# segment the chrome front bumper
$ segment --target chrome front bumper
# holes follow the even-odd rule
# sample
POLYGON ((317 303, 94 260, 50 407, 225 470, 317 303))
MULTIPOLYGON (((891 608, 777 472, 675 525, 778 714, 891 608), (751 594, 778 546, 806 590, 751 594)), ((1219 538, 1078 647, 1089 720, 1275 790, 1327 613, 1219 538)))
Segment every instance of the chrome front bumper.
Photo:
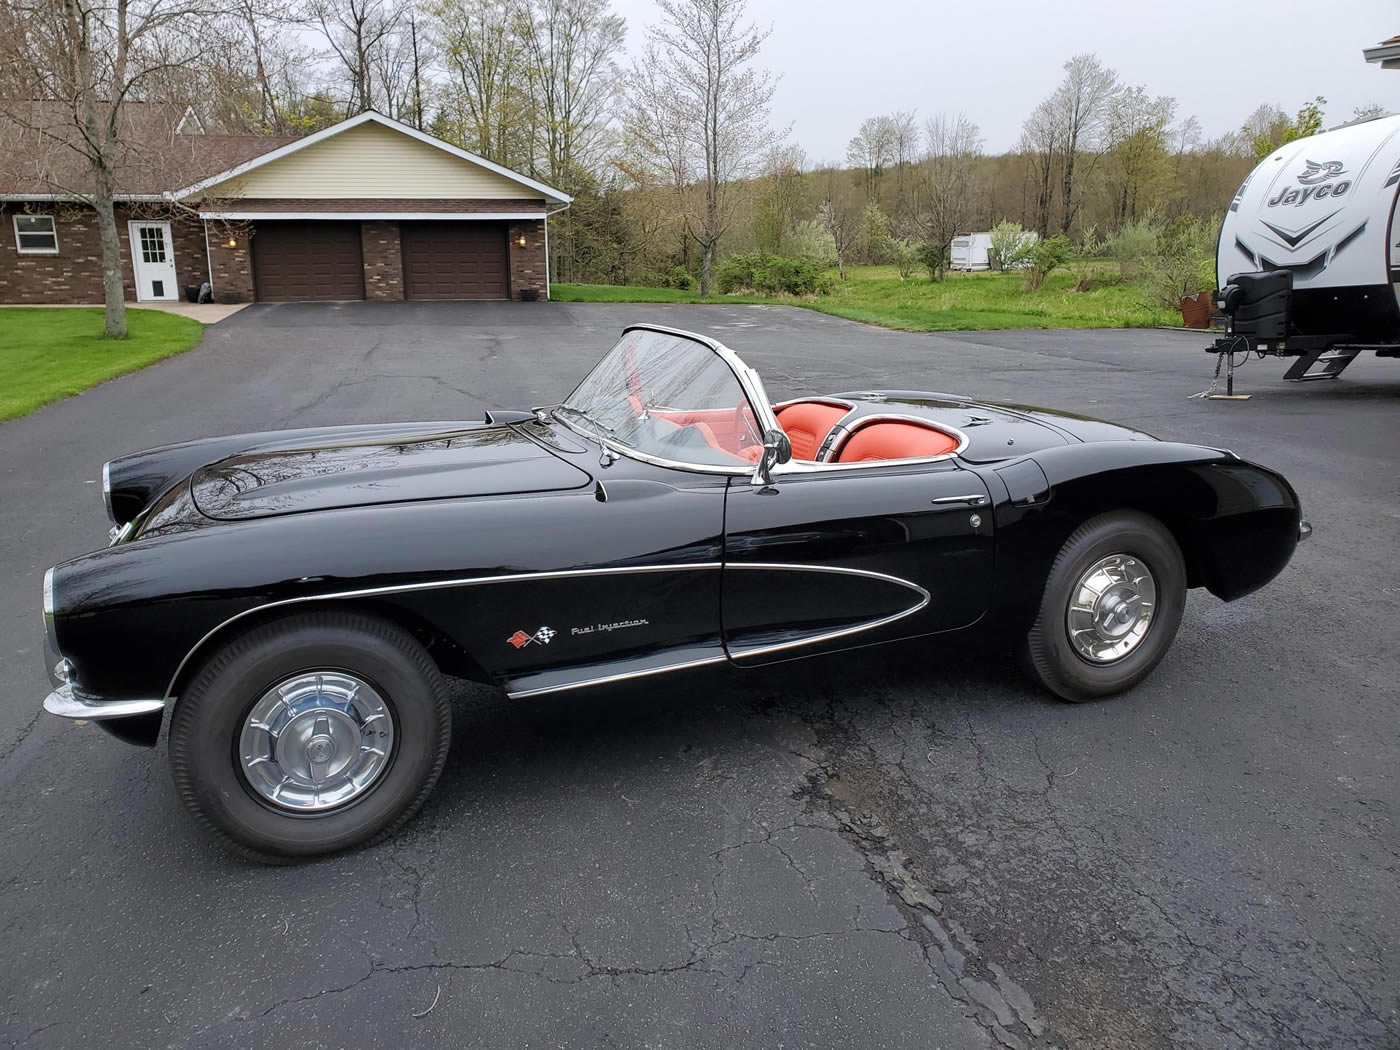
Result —
POLYGON ((151 714, 164 709, 164 699, 137 699, 106 701, 89 700, 74 695, 71 685, 64 684, 47 695, 43 702, 45 712, 64 718, 84 720, 103 720, 151 714))
POLYGON ((1299 525, 1299 533, 1298 538, 1299 542, 1307 539, 1311 537, 1313 533, 1313 527, 1310 522, 1304 520, 1300 520, 1299 525))

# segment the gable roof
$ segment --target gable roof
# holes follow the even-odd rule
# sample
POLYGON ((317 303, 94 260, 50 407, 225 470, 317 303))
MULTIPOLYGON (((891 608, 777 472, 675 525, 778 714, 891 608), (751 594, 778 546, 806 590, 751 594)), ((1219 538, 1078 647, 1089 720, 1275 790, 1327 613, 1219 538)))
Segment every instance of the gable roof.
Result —
POLYGON ((570 204, 572 197, 560 191, 374 111, 366 111, 319 132, 291 141, 193 183, 171 194, 176 199, 198 196, 206 190, 303 150, 356 127, 372 122, 407 136, 450 155, 495 173, 546 199, 547 203, 570 204))

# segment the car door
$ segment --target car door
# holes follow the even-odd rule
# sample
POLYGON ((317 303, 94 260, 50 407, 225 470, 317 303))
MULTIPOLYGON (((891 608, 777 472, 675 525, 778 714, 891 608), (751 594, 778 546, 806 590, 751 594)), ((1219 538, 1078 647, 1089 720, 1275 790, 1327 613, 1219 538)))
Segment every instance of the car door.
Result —
POLYGON ((761 664, 882 641, 957 629, 978 621, 987 609, 995 548, 989 490, 978 475, 950 461, 935 463, 821 469, 782 475, 770 486, 756 486, 741 478, 731 481, 727 494, 722 607, 724 638, 731 660, 744 665, 761 664))

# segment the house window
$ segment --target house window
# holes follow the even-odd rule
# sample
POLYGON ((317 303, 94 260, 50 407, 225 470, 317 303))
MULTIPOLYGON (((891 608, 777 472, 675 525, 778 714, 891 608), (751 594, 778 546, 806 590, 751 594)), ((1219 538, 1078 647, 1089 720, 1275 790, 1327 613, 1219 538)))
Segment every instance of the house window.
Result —
POLYGON ((140 245, 142 256, 142 261, 146 263, 162 263, 166 261, 166 249, 163 228, 159 227, 142 226, 138 228, 140 245))
POLYGON ((14 225, 17 251, 22 254, 57 254, 59 250, 54 217, 41 215, 14 215, 14 225))

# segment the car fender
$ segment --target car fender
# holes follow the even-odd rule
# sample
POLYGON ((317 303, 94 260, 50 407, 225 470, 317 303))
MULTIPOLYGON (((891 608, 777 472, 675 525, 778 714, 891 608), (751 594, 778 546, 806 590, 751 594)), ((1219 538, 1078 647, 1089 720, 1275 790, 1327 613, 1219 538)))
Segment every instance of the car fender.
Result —
POLYGON ((1004 598, 1003 611, 1019 626, 1033 620, 1052 561, 1071 533, 1088 519, 1115 510, 1137 510, 1157 518, 1173 533, 1187 563, 1189 587, 1203 586, 1225 601, 1240 598, 1270 582, 1290 560, 1298 541, 1301 509, 1296 492, 1279 473, 1225 451, 1178 443, 1126 441, 1073 445, 1043 450, 1022 459, 979 470, 997 493, 996 522, 998 532, 997 585, 1004 598), (1045 480, 1038 485, 1036 467, 1045 480))

